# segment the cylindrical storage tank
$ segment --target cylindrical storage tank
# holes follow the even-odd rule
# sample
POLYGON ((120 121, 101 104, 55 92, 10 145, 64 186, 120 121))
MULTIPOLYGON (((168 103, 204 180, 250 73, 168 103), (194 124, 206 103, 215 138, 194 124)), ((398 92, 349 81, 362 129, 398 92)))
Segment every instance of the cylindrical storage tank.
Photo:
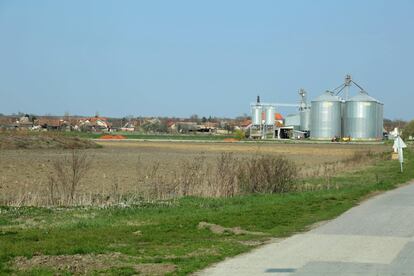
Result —
POLYGON ((362 91, 359 94, 346 101, 344 117, 344 136, 349 137, 353 140, 382 140, 383 109, 383 105, 377 100, 370 96, 366 92, 362 91))
POLYGON ((310 131, 311 111, 309 108, 307 108, 300 111, 300 130, 303 131, 310 131))
POLYGON ((265 125, 272 126, 275 124, 275 107, 273 106, 267 106, 265 110, 265 125))
POLYGON ((346 102, 344 101, 342 101, 341 106, 341 132, 344 137, 345 130, 345 126, 344 128, 345 122, 344 124, 345 118, 345 112, 346 102))
POLYGON ((252 115, 252 124, 255 125, 261 125, 262 123, 262 109, 263 109, 261 105, 256 105, 252 106, 252 111, 251 109, 252 115))
POLYGON ((378 132, 379 130, 378 136, 382 141, 383 137, 384 123, 383 115, 384 105, 382 103, 378 103, 377 107, 378 113, 377 111, 378 119, 378 132))
POLYGON ((330 140, 335 137, 341 137, 341 115, 341 107, 342 101, 340 97, 336 96, 331 92, 327 91, 312 101, 311 108, 311 130, 310 135, 311 139, 320 140, 330 140))

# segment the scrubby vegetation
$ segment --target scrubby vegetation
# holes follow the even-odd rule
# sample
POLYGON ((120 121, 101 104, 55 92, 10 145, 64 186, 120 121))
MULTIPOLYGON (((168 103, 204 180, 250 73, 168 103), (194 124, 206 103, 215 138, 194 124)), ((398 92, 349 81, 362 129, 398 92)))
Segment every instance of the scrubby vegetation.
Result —
POLYGON ((93 141, 76 137, 67 136, 57 132, 40 132, 18 131, 0 131, 0 149, 48 149, 79 149, 96 148, 101 147, 93 141))
POLYGON ((200 154, 195 157, 178 159, 174 165, 168 162, 142 160, 138 159, 134 173, 135 181, 133 192, 129 191, 121 191, 118 179, 114 178, 111 189, 104 192, 92 192, 78 191, 79 183, 89 186, 93 185, 87 181, 96 181, 92 178, 88 177, 89 169, 96 165, 95 161, 88 151, 72 149, 52 159, 46 171, 47 185, 40 186, 34 191, 30 192, 24 191, 16 197, 6 197, 0 198, 0 204, 11 206, 108 206, 121 204, 129 206, 141 201, 168 200, 189 196, 206 197, 230 197, 253 194, 281 194, 290 192, 323 189, 330 189, 338 186, 332 182, 332 178, 342 171, 350 164, 355 165, 367 166, 384 158, 384 153, 374 153, 370 151, 357 151, 350 157, 337 162, 323 163, 310 171, 287 158, 280 155, 258 153, 242 157, 226 152, 220 153, 216 159, 207 160, 205 154, 200 154))
POLYGON ((404 127, 403 132, 403 137, 404 139, 408 139, 410 137, 414 137, 414 120, 411 121, 404 127))
POLYGON ((68 206, 91 205, 112 205, 121 203, 128 204, 144 200, 159 200, 172 199, 187 196, 212 197, 231 197, 248 194, 283 193, 295 190, 295 182, 298 176, 298 171, 295 163, 283 157, 276 155, 267 155, 259 154, 246 158, 238 158, 230 153, 222 153, 213 163, 207 162, 204 153, 192 159, 179 159, 177 169, 165 168, 160 169, 162 164, 158 161, 148 162, 138 162, 136 172, 136 185, 134 193, 121 193, 117 181, 113 182, 113 187, 108 194, 87 194, 79 192, 77 188, 84 179, 93 164, 93 160, 86 151, 72 149, 66 153, 52 160, 48 173, 48 185, 32 193, 25 193, 19 198, 13 200, 0 202, 6 205, 17 206, 68 206))

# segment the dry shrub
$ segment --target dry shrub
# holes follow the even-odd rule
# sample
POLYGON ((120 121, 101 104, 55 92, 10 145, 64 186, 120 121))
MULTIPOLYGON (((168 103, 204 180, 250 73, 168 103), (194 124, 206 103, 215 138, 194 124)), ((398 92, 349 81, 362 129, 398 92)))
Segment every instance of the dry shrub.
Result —
POLYGON ((197 156, 192 160, 184 160, 180 162, 179 167, 180 169, 178 175, 178 182, 176 187, 178 188, 178 194, 182 196, 186 196, 194 194, 195 190, 199 190, 205 183, 207 175, 206 174, 206 160, 204 154, 199 154, 201 155, 197 156))
POLYGON ((22 193, 16 200, 10 201, 5 205, 22 206, 57 206, 96 205, 100 206, 117 205, 127 206, 139 204, 154 200, 167 200, 184 196, 219 197, 230 197, 243 194, 256 193, 282 193, 292 191, 297 177, 297 168, 293 162, 283 157, 257 154, 244 160, 229 153, 223 153, 213 162, 208 162, 203 154, 190 159, 182 160, 173 165, 162 161, 148 162, 142 162, 138 160, 136 170, 136 189, 134 193, 124 194, 120 191, 119 179, 114 177, 111 189, 97 193, 78 193, 78 187, 88 172, 91 165, 91 160, 85 151, 72 150, 70 156, 65 156, 52 162, 52 168, 46 192, 35 194, 22 193))
POLYGON ((291 161, 284 157, 280 156, 260 155, 247 160, 241 168, 240 175, 242 187, 243 190, 248 193, 283 193, 291 191, 294 187, 298 172, 296 165, 291 161))
POLYGON ((171 170, 169 164, 164 164, 157 162, 146 164, 139 163, 137 167, 137 193, 139 193, 146 199, 165 199, 184 196, 225 197, 231 197, 237 195, 249 193, 282 193, 292 191, 297 174, 297 170, 295 164, 284 157, 274 156, 258 155, 252 158, 242 159, 236 157, 230 153, 223 153, 212 163, 208 163, 204 155, 202 154, 191 159, 183 160, 178 163, 176 170, 171 170))
POLYGON ((53 161, 52 166, 52 172, 50 176, 48 185, 49 191, 50 201, 52 205, 70 205, 74 203, 75 199, 75 194, 79 184, 89 170, 91 165, 91 161, 87 156, 86 152, 82 152, 72 148, 70 155, 53 161))
POLYGON ((175 181, 173 180, 177 177, 171 177, 171 174, 166 174, 161 171, 161 162, 157 161, 150 163, 145 163, 138 159, 136 169, 136 180, 137 185, 136 194, 140 197, 146 199, 167 199, 173 197, 175 192, 175 181))
POLYGON ((242 161, 230 153, 222 153, 217 159, 215 164, 212 167, 208 176, 209 187, 208 191, 207 196, 224 197, 229 197, 237 195, 241 193, 241 186, 240 177, 242 169, 242 161))

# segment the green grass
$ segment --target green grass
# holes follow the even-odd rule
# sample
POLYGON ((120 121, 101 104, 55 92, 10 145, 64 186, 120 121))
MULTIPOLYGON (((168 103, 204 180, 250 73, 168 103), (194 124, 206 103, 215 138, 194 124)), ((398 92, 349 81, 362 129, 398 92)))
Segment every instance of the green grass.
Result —
MULTIPOLYGON (((406 171, 400 174, 398 161, 379 161, 376 165, 360 171, 339 175, 331 180, 339 189, 277 195, 254 195, 242 196, 226 199, 208 199, 189 197, 169 202, 171 204, 154 203, 139 207, 102 209, 96 208, 73 208, 61 209, 0 207, 0 274, 14 273, 14 268, 8 264, 15 256, 53 255, 102 254, 117 252, 134 257, 134 262, 126 263, 121 267, 114 267, 103 272, 110 275, 130 275, 134 274, 133 265, 137 263, 148 263, 173 264, 178 267, 173 274, 183 275, 196 271, 225 258, 251 250, 254 246, 245 244, 247 240, 261 242, 272 237, 285 237, 304 230, 310 225, 319 221, 331 219, 339 215, 373 192, 389 190, 414 178, 414 153, 406 150, 406 171), (201 230, 196 227, 201 220, 227 227, 240 227, 246 230, 266 233, 262 236, 225 234, 214 234, 207 230, 201 230)), ((37 267, 23 273, 26 275, 53 275, 53 268, 43 267, 37 267)))

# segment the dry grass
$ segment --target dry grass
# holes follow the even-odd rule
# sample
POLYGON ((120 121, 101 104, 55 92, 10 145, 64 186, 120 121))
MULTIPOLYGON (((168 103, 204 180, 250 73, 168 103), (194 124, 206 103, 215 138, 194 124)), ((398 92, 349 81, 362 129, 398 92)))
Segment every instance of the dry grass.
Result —
MULTIPOLYGON (((319 165, 310 171, 308 169, 305 174, 302 170, 301 179, 303 183, 301 184, 297 183, 296 187, 297 191, 305 191, 324 190, 337 189, 341 186, 335 183, 331 180, 336 176, 344 172, 356 172, 362 170, 370 165, 372 165, 379 161, 388 159, 389 158, 388 154, 381 152, 374 152, 370 150, 360 151, 354 153, 351 157, 335 162, 327 162, 319 165), (308 183, 307 180, 317 179, 319 183, 308 183)), ((378 174, 375 175, 376 181, 377 185, 380 181, 378 174)))
POLYGON ((223 197, 230 197, 242 194, 255 193, 282 193, 292 191, 294 182, 297 176, 297 169, 293 162, 285 158, 279 156, 261 155, 255 155, 246 159, 238 158, 230 153, 223 153, 212 163, 206 163, 204 155, 197 156, 193 159, 180 161, 178 170, 168 171, 171 173, 166 173, 167 169, 160 169, 161 163, 157 162, 146 166, 148 167, 138 166, 145 169, 138 170, 137 178, 139 185, 142 188, 139 194, 144 195, 144 199, 165 199, 184 196, 223 197))
MULTIPOLYGON (((60 181, 57 172, 69 170, 57 170, 54 163, 58 160, 71 159, 69 150, 5 150, 0 153, 0 205, 12 205, 16 206, 27 205, 58 205, 62 204, 87 205, 140 204, 144 201, 156 199, 169 199, 189 195, 212 197, 228 197, 249 192, 284 192, 292 189, 292 183, 282 181, 286 187, 277 182, 284 177, 280 174, 286 171, 295 178, 306 179, 318 177, 323 179, 321 185, 328 187, 334 186, 331 181, 332 176, 347 170, 354 170, 371 163, 374 156, 386 149, 381 145, 368 146, 350 145, 295 145, 277 144, 260 146, 249 144, 214 144, 158 142, 121 143, 117 142, 115 147, 110 143, 102 149, 82 150, 78 153, 88 154, 93 164, 83 176, 82 181, 78 181, 73 192, 60 192, 63 186, 70 187, 69 181, 60 181), (270 165, 270 168, 262 167, 258 164, 270 165), (226 151, 217 151, 225 147, 226 151), (288 156, 285 152, 292 152, 288 156), (260 163, 257 159, 264 159, 260 163), (55 177, 51 182, 51 175, 55 177), (56 188, 57 181, 60 188, 56 188)), ((308 189, 315 189, 314 184, 308 189)))
POLYGON ((373 151, 369 149, 367 150, 362 150, 354 151, 351 155, 344 158, 340 158, 327 162, 317 163, 313 166, 305 166, 300 168, 300 178, 327 177, 332 176, 340 172, 348 171, 358 169, 362 166, 365 166, 371 164, 376 161, 385 157, 384 152, 382 151, 373 151))
POLYGON ((280 156, 259 155, 252 158, 243 163, 241 174, 244 190, 249 193, 283 193, 291 191, 294 189, 294 183, 298 176, 298 167, 291 161, 284 157, 280 156))
POLYGON ((15 201, 6 202, 6 205, 65 206, 88 205, 112 205, 127 201, 131 204, 141 201, 170 199, 185 196, 220 197, 230 197, 243 194, 260 193, 284 193, 294 190, 294 181, 297 176, 297 169, 293 162, 283 157, 266 155, 256 155, 247 159, 236 158, 232 153, 223 153, 216 159, 215 163, 207 163, 203 154, 192 159, 180 160, 179 170, 171 170, 167 174, 168 168, 161 169, 161 162, 156 162, 137 165, 136 179, 137 188, 135 193, 125 195, 119 192, 119 183, 115 179, 112 191, 105 195, 77 193, 77 187, 90 168, 91 163, 87 153, 72 150, 69 156, 64 156, 60 159, 55 160, 52 164, 47 190, 32 194, 25 193, 15 201))
MULTIPOLYGON (((25 257, 15 257, 10 265, 19 271, 25 273, 33 269, 48 269, 55 273, 52 275, 61 275, 61 271, 68 271, 75 275, 88 275, 95 271, 106 271, 110 269, 126 267, 131 267, 134 273, 141 275, 163 275, 174 272, 176 270, 176 266, 172 264, 150 263, 143 264, 138 263, 139 258, 119 253, 112 253, 108 254, 86 254, 82 255, 78 254, 72 255, 62 255, 56 256, 40 255, 36 255, 29 259, 25 257)), ((97 273, 100 274, 108 274, 106 273, 97 273)))
POLYGON ((84 139, 77 137, 71 137, 63 135, 57 132, 33 132, 20 130, 18 131, 0 131, 0 150, 4 149, 8 150, 25 149, 71 149, 73 148, 78 149, 97 148, 100 146, 94 142, 90 140, 84 139))

